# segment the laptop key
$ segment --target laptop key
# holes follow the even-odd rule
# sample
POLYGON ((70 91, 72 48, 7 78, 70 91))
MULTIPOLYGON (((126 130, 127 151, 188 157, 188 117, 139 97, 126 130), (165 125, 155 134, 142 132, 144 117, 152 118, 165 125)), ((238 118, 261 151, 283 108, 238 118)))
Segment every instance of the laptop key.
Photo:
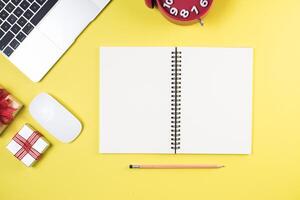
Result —
POLYGON ((10 42, 14 37, 14 34, 13 33, 9 31, 9 33, 8 31, 0 41, 0 50, 2 51, 10 42))
POLYGON ((16 49, 20 44, 15 38, 10 44, 10 46, 14 49, 16 49))
POLYGON ((16 34, 21 30, 20 26, 19 26, 16 24, 15 23, 11 29, 11 31, 15 34, 16 34))
POLYGON ((21 43, 26 37, 27 36, 23 33, 21 31, 16 37, 21 43))
POLYGON ((38 4, 42 5, 43 4, 47 1, 45 0, 36 0, 38 4))
POLYGON ((30 3, 29 3, 25 0, 23 0, 20 5, 20 7, 24 9, 25 10, 29 7, 30 3))
POLYGON ((14 10, 14 14, 18 17, 20 17, 23 13, 24 11, 20 8, 18 7, 14 10))
POLYGON ((21 1, 22 0, 11 0, 12 3, 17 6, 21 1))
POLYGON ((9 22, 11 23, 9 24, 14 24, 16 22, 17 18, 17 16, 16 18, 13 14, 9 16, 7 20, 9 22))
POLYGON ((32 13, 29 9, 24 13, 24 17, 29 20, 33 15, 33 11, 32 13))
POLYGON ((4 10, 3 9, 0 13, 0 17, 3 21, 4 20, 8 17, 9 14, 4 10))
POLYGON ((4 34, 4 33, 1 29, 0 32, 0 39, 4 34))
POLYGON ((13 52, 13 49, 9 47, 8 47, 4 50, 4 54, 9 57, 13 52))
POLYGON ((27 36, 33 29, 34 28, 33 25, 32 25, 29 23, 27 23, 25 27, 22 29, 25 34, 26 32, 27 36))
POLYGON ((27 21, 24 17, 22 17, 20 18, 19 19, 17 22, 19 26, 20 25, 22 28, 27 22, 27 21))
POLYGON ((10 28, 11 26, 8 22, 4 22, 1 26, 1 27, 6 33, 10 28))
POLYGON ((3 7, 4 9, 5 4, 1 1, 0 2, 0 11, 3 7))
POLYGON ((2 0, 3 2, 8 3, 10 1, 8 0, 2 0))
POLYGON ((30 7, 31 10, 35 12, 37 12, 40 7, 35 1, 30 7))
POLYGON ((5 10, 9 12, 10 14, 15 8, 15 6, 11 3, 7 4, 7 6, 5 8, 5 10))
POLYGON ((31 20, 31 23, 36 26, 41 20, 49 11, 57 2, 59 0, 48 0, 44 5, 36 14, 31 20))

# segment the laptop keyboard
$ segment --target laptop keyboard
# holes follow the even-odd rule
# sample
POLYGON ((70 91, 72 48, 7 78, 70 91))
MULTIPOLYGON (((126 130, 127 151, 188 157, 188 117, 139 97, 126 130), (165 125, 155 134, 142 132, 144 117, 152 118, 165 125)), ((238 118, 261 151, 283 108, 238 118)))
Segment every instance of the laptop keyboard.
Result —
POLYGON ((55 4, 59 0, 0 0, 0 49, 5 55, 9 57, 18 47, 30 33, 38 24, 42 19, 55 4))

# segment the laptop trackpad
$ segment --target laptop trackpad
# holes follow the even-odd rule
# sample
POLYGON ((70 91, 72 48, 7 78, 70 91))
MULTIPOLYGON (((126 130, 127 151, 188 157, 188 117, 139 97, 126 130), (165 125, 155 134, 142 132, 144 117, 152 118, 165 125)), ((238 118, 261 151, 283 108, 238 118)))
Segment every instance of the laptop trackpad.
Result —
POLYGON ((56 62, 62 54, 64 52, 56 47, 46 36, 36 29, 34 29, 26 39, 22 42, 18 48, 10 57, 11 62, 13 62, 19 69, 21 71, 31 79, 32 81, 37 82, 41 80, 41 79, 49 70, 56 62))
POLYGON ((85 0, 60 0, 42 21, 43 22, 39 24, 38 29, 42 32, 60 48, 65 51, 73 42, 88 24, 92 20, 96 17, 99 12, 99 8, 89 1, 85 0))

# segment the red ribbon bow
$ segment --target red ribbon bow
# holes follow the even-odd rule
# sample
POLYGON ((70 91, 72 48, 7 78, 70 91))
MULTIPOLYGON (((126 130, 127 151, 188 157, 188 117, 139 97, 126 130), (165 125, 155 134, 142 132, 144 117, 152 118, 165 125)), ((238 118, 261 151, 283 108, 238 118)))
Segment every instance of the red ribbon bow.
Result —
POLYGON ((10 123, 13 119, 14 117, 13 115, 16 110, 17 109, 12 108, 11 105, 12 101, 9 99, 7 99, 7 96, 10 94, 4 89, 0 89, 0 127, 2 124, 6 125, 10 123))
POLYGON ((37 150, 33 148, 33 146, 36 142, 38 139, 42 137, 40 133, 36 131, 27 139, 27 140, 21 136, 22 135, 16 134, 13 139, 16 143, 17 143, 22 147, 15 155, 16 158, 20 160, 22 160, 25 156, 25 155, 29 154, 36 160, 40 159, 41 155, 37 150))

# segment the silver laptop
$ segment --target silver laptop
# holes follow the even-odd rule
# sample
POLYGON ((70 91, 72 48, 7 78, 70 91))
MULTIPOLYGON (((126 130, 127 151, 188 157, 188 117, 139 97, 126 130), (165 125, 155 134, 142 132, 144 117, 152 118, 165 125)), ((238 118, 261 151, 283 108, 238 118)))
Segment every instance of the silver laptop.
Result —
POLYGON ((71 45, 79 35, 85 28, 101 11, 111 0, 0 0, 0 52, 10 60, 21 71, 34 82, 40 81, 51 68, 71 45))

